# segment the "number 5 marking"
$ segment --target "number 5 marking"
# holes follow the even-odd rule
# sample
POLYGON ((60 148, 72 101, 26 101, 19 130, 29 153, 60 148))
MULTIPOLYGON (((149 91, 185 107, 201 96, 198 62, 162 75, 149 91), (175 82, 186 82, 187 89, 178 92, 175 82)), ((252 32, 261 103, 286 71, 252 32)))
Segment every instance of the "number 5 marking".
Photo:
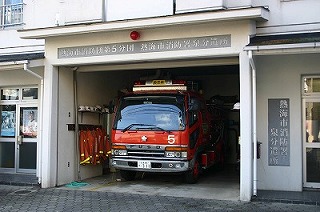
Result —
POLYGON ((168 143, 170 144, 174 144, 175 143, 175 139, 174 135, 168 135, 168 143))

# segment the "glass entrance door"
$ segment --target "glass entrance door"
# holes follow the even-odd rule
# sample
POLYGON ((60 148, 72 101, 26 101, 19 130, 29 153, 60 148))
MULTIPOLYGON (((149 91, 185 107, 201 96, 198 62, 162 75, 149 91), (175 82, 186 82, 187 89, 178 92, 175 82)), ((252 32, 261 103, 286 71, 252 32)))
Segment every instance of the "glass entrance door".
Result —
POLYGON ((37 122, 38 124, 38 108, 35 106, 31 106, 19 106, 19 130, 17 138, 17 172, 22 172, 35 173, 36 169, 37 149, 38 127, 37 122))
POLYGON ((35 87, 22 87, 18 88, 1 88, 0 91, 0 172, 21 173, 36 173, 37 155, 38 131, 38 89, 35 87))
POLYGON ((304 187, 315 188, 320 188, 320 98, 306 98, 303 100, 304 114, 304 124, 305 128, 303 146, 303 151, 304 157, 303 155, 304 169, 304 187))
POLYGON ((0 170, 4 172, 13 172, 15 171, 16 159, 16 124, 17 118, 16 105, 14 104, 9 104, 7 105, 1 105, 0 108, 0 125, 1 123, 0 130, 0 170))

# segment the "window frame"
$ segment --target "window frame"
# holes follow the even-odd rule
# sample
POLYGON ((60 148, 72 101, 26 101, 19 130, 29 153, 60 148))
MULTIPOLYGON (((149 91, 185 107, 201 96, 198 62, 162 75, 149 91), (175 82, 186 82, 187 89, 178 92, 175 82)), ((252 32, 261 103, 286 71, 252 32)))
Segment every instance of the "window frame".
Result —
POLYGON ((39 90, 38 86, 34 85, 36 86, 29 85, 31 86, 26 86, 8 87, 0 87, 0 104, 5 103, 9 103, 16 102, 14 103, 25 102, 38 102, 39 100, 39 90), (16 99, 3 99, 3 91, 5 91, 6 90, 16 90, 17 92, 17 94, 16 99), (37 91, 36 92, 33 97, 34 98, 30 98, 33 96, 24 96, 23 91, 23 90, 27 90, 28 89, 35 91, 37 91))
POLYGON ((0 1, 0 28, 3 29, 10 27, 17 26, 19 26, 23 24, 24 6, 23 0, 14 0, 15 2, 12 3, 12 0, 4 0, 0 1), (19 3, 15 3, 17 2, 15 1, 19 1, 19 3))
POLYGON ((320 97, 320 86, 318 87, 313 87, 318 84, 310 84, 310 87, 307 82, 309 82, 313 83, 314 80, 320 82, 320 76, 318 75, 302 75, 301 86, 301 93, 302 97, 320 97), (309 88, 313 90, 314 88, 319 90, 313 91, 305 91, 309 88))

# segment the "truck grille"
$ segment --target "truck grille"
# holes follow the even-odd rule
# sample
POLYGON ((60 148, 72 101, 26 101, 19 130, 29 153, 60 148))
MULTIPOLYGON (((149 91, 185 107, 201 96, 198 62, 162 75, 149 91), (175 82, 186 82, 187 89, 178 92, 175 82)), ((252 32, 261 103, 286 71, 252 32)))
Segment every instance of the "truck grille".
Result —
POLYGON ((129 157, 146 158, 163 158, 165 155, 165 146, 153 145, 127 145, 127 149, 128 155, 129 157))
POLYGON ((128 156, 141 157, 155 157, 159 158, 160 157, 164 157, 164 152, 160 152, 148 151, 140 151, 134 150, 136 151, 129 151, 128 149, 128 156))

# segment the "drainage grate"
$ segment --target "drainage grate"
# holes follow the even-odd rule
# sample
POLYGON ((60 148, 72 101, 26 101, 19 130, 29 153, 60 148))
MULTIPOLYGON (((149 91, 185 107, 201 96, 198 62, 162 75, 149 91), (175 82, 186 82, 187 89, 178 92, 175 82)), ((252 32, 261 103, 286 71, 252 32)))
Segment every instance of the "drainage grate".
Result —
POLYGON ((22 189, 23 190, 18 190, 11 193, 13 195, 27 195, 35 191, 36 190, 32 190, 22 189))

